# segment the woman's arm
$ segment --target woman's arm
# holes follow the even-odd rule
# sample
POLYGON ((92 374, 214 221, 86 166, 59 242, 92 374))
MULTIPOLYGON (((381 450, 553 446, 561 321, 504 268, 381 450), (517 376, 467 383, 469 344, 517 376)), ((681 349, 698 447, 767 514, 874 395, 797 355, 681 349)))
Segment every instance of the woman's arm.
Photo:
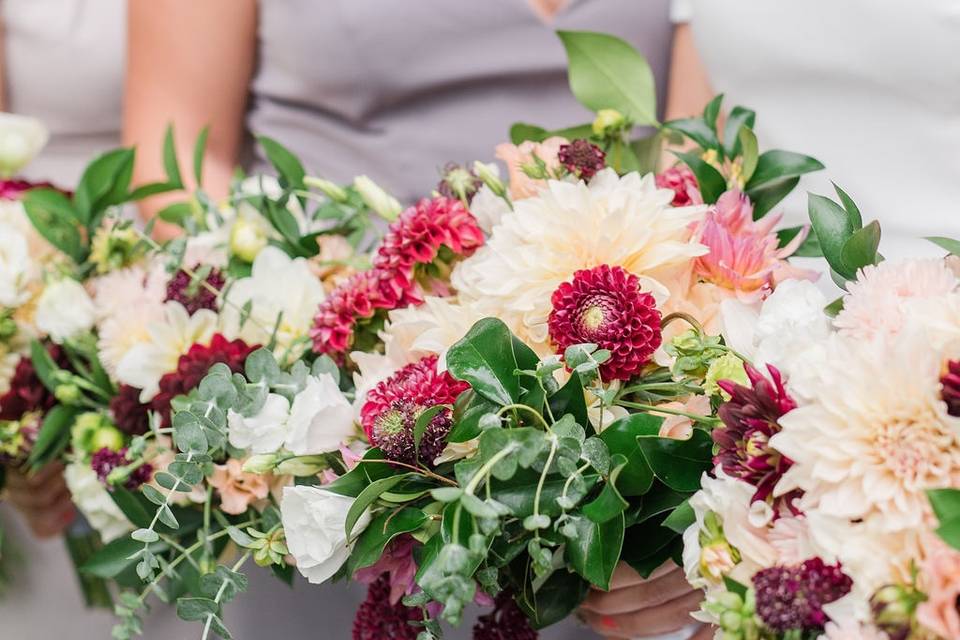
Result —
MULTIPOLYGON (((128 44, 123 133, 125 144, 138 146, 134 181, 140 183, 164 179, 162 160, 163 135, 167 124, 174 124, 184 181, 189 181, 193 141, 203 128, 210 125, 204 174, 204 188, 214 197, 225 196, 243 140, 243 121, 255 57, 257 21, 256 0, 129 0, 128 5, 128 44)), ((165 204, 162 196, 144 201, 140 210, 145 219, 152 217, 165 204)), ((169 235, 172 230, 157 228, 160 235, 169 235)))
POLYGON ((692 31, 689 24, 684 23, 676 26, 674 34, 666 110, 666 120, 698 116, 714 94, 705 68, 695 46, 692 31))

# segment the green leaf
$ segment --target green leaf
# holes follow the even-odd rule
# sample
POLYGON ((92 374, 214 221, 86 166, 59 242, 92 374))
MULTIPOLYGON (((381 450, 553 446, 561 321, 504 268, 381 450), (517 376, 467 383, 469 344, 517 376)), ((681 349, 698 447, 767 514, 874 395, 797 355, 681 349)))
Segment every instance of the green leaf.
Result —
POLYGON ((844 209, 848 213, 855 228, 859 228, 862 227, 862 215, 857 205, 848 194, 835 183, 833 183, 834 188, 844 209))
POLYGON ((454 378, 468 382, 475 391, 489 400, 500 405, 507 405, 518 401, 520 396, 520 386, 519 377, 514 373, 517 368, 510 331, 501 320, 494 318, 485 318, 474 324, 465 337, 456 343, 447 351, 447 369, 454 378))
POLYGON ((518 145, 525 141, 541 142, 551 137, 557 136, 566 138, 570 140, 581 138, 589 138, 593 135, 591 123, 560 129, 552 130, 548 130, 536 125, 521 122, 517 122, 511 126, 509 134, 512 143, 518 145))
POLYGON ((171 124, 166 127, 163 145, 163 163, 168 183, 177 187, 175 188, 183 188, 183 184, 178 161, 174 137, 174 126, 171 124))
MULTIPOLYGON (((517 471, 513 477, 506 481, 491 481, 491 491, 493 499, 507 507, 517 518, 524 518, 532 514, 536 489, 540 473, 531 469, 522 469, 517 471)), ((566 479, 559 475, 553 474, 544 482, 541 496, 540 513, 552 517, 560 515, 563 510, 557 503, 558 498, 563 494, 566 479)), ((596 484, 599 476, 592 474, 584 474, 584 486, 587 491, 596 484)))
POLYGON ((602 523, 581 517, 573 517, 570 521, 576 532, 576 536, 568 537, 565 549, 566 559, 574 570, 596 587, 603 590, 609 590, 611 578, 620 558, 624 538, 625 524, 624 517, 622 513, 602 523))
POLYGON ((623 40, 606 34, 587 32, 559 31, 558 35, 563 43, 569 59, 569 79, 571 89, 577 100, 595 112, 601 109, 616 109, 636 124, 657 126, 655 84, 652 72, 645 58, 623 40))
POLYGON ((543 629, 568 617, 585 599, 589 590, 589 583, 576 574, 562 569, 553 572, 547 580, 534 592, 528 581, 523 583, 526 587, 517 598, 517 603, 530 620, 534 629, 543 629))
POLYGON ((180 190, 182 187, 166 182, 155 182, 139 186, 127 195, 127 200, 134 202, 159 194, 180 190))
MULTIPOLYGON (((107 544, 95 552, 93 556, 80 567, 81 572, 103 578, 112 578, 133 566, 140 559, 138 554, 143 548, 144 544, 129 537, 122 537, 107 544)), ((155 545, 152 551, 158 552, 164 545, 155 545)))
POLYGON ((76 262, 81 262, 84 257, 84 249, 78 224, 85 219, 85 215, 81 215, 65 195, 55 189, 39 188, 27 191, 23 197, 24 210, 31 223, 41 236, 76 262))
POLYGON ((636 438, 641 435, 658 435, 663 418, 644 413, 636 413, 617 420, 603 431, 599 436, 607 446, 611 454, 619 454, 625 456, 628 462, 617 478, 617 487, 623 496, 636 496, 646 494, 653 484, 654 474, 643 454, 636 438))
POLYGON ((589 421, 582 380, 579 374, 573 372, 565 385, 548 399, 553 416, 571 415, 578 424, 587 425, 589 421))
POLYGON ((76 210, 86 225, 93 225, 97 223, 98 213, 108 206, 121 203, 127 198, 127 188, 131 179, 134 159, 134 150, 125 148, 105 152, 88 165, 78 183, 74 198, 74 203, 76 210))
POLYGON ((799 177, 794 177, 772 183, 759 188, 746 190, 746 192, 754 206, 753 217, 756 221, 768 213, 788 195, 792 192, 799 182, 799 177))
POLYGON ((698 145, 704 150, 711 149, 720 150, 720 145, 715 133, 708 123, 699 118, 684 119, 669 121, 663 124, 664 128, 680 132, 698 145))
POLYGON ((626 457, 621 454, 616 454, 612 461, 615 466, 599 495, 591 502, 583 506, 583 514, 592 521, 598 523, 604 523, 622 514, 628 504, 616 488, 617 478, 627 464, 626 457))
POLYGON ((178 225, 182 227, 186 227, 186 221, 193 217, 193 207, 188 203, 182 202, 180 203, 174 203, 165 207, 158 212, 157 217, 166 222, 178 225))
POLYGON ((960 241, 946 237, 932 236, 928 237, 925 237, 925 239, 935 244, 953 255, 960 255, 960 241))
POLYGON ((807 236, 797 249, 791 255, 791 257, 823 257, 823 252, 815 232, 808 227, 800 226, 795 226, 777 231, 778 241, 778 247, 785 247, 799 233, 806 228, 809 229, 807 236))
POLYGON ((361 460, 354 468, 331 483, 324 486, 324 490, 350 497, 357 497, 373 481, 392 476, 399 475, 399 471, 391 465, 376 461, 386 460, 381 450, 376 447, 367 451, 361 460))
POLYGON ((177 599, 177 614, 182 620, 189 621, 206 621, 207 617, 216 615, 219 610, 219 605, 213 600, 209 598, 191 597, 186 597, 177 599))
POLYGON ((742 598, 746 598, 748 587, 745 585, 728 576, 724 576, 723 580, 725 588, 732 593, 736 594, 742 598))
POLYGON ((435 417, 443 411, 449 408, 447 405, 435 405, 425 410, 418 416, 414 427, 413 434, 416 456, 419 457, 420 445, 423 435, 435 417))
POLYGON ((841 251, 841 260, 847 267, 855 272, 860 268, 878 263, 878 249, 881 237, 881 229, 878 221, 875 220, 866 226, 856 231, 844 244, 841 251))
POLYGON ((723 94, 717 94, 705 107, 703 113, 703 120, 710 129, 711 131, 715 133, 717 129, 717 121, 724 96, 723 94))
POLYGON ((726 120, 723 137, 724 151, 726 157, 733 158, 740 154, 742 144, 739 135, 743 127, 753 128, 755 123, 755 112, 740 106, 735 106, 731 111, 726 120))
POLYGON ((758 159, 756 169, 746 187, 748 191, 788 178, 798 177, 805 174, 823 169, 824 165, 814 158, 793 152, 778 150, 770 150, 760 155, 758 159))
POLYGON ((356 498, 348 511, 345 523, 345 530, 348 540, 352 537, 354 527, 364 513, 381 495, 396 486, 402 481, 414 478, 419 474, 405 473, 374 481, 364 488, 356 498))
POLYGON ((205 126, 201 131, 195 143, 193 153, 193 171, 196 184, 198 188, 202 186, 202 175, 204 158, 207 141, 209 133, 209 126, 205 126))
POLYGON ((152 506, 145 498, 141 499, 140 495, 132 492, 122 487, 115 487, 110 496, 123 513, 126 518, 135 526, 141 528, 149 527, 153 518, 152 506))
POLYGON ((649 136, 631 141, 629 146, 637 160, 637 165, 636 169, 640 174, 645 174, 657 171, 662 152, 663 142, 665 138, 664 134, 662 130, 658 130, 649 136))
POLYGON ((960 550, 960 489, 949 488, 945 489, 928 490, 927 494, 934 512, 939 520, 940 526, 937 530, 937 534, 949 545, 954 548, 960 550))
POLYGON ((415 531, 428 521, 427 516, 421 511, 414 508, 406 507, 399 510, 383 512, 374 518, 363 533, 358 537, 350 557, 348 566, 350 574, 360 569, 370 566, 380 559, 386 546, 396 537, 402 534, 415 531))
POLYGON ((58 457, 70 442, 70 430, 75 418, 80 411, 75 408, 62 405, 56 405, 45 415, 35 442, 28 458, 28 464, 34 469, 39 469, 58 457))
POLYGON ((699 189, 705 203, 711 204, 716 202, 719 197, 726 189, 726 181, 722 174, 714 167, 705 161, 696 152, 674 152, 674 154, 689 167, 697 179, 699 189))
POLYGON ((239 594, 247 590, 248 584, 248 577, 221 565, 213 572, 200 577, 200 592, 213 599, 218 597, 221 604, 231 601, 239 594))
POLYGON ((809 215, 813 228, 816 233, 825 258, 832 269, 845 278, 850 279, 855 276, 855 270, 850 270, 843 260, 843 248, 847 240, 856 232, 855 222, 844 208, 828 198, 814 194, 810 194, 808 203, 809 215))
POLYGON ((742 150, 742 164, 741 171, 742 179, 748 182, 754 174, 758 164, 759 154, 758 142, 755 133, 748 127, 745 126, 740 129, 739 135, 740 147, 742 150))
POLYGON ((304 182, 305 170, 297 157, 277 141, 261 135, 258 139, 266 154, 268 159, 280 175, 281 185, 296 189, 306 189, 304 182))
POLYGON ((696 520, 694 512, 688 501, 684 501, 673 510, 667 518, 663 521, 662 526, 681 534, 696 520))
POLYGON ((699 489, 702 473, 710 469, 712 457, 712 440, 709 434, 701 430, 694 430, 692 436, 686 440, 679 440, 652 435, 638 435, 637 441, 644 458, 656 477, 662 482, 676 491, 695 491, 699 489))
POLYGON ((471 390, 467 390, 459 395, 455 402, 453 415, 454 425, 447 437, 448 442, 460 443, 470 440, 480 435, 481 431, 480 420, 487 415, 494 414, 499 410, 500 406, 471 390))

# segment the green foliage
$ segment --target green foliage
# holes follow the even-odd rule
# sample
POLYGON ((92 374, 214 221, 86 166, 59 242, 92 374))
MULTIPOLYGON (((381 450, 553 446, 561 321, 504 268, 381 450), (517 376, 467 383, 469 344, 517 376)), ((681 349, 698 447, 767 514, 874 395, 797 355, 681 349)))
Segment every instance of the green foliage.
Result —
POLYGON ((841 202, 839 203, 820 195, 809 194, 809 214, 812 226, 824 256, 836 276, 840 278, 840 282, 856 278, 857 272, 862 267, 877 263, 882 259, 878 251, 881 233, 879 224, 876 220, 865 226, 858 208, 844 191, 835 187, 841 202))
POLYGON ((960 489, 949 488, 945 489, 928 490, 927 494, 940 525, 936 532, 947 544, 956 549, 960 550, 960 489))

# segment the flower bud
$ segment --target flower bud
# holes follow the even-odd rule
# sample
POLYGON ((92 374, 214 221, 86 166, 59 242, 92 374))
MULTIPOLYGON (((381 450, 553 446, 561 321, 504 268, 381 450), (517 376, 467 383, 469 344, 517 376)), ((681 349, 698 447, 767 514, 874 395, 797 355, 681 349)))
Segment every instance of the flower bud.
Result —
POLYGON ((912 629, 912 622, 918 604, 924 600, 924 595, 911 585, 890 584, 880 588, 870 599, 870 603, 873 614, 873 620, 876 627, 887 634, 891 640, 904 640, 910 636, 912 629))
POLYGON ((309 187, 318 189, 326 195, 332 200, 339 203, 343 203, 347 201, 348 195, 346 191, 338 185, 328 180, 321 178, 307 175, 304 179, 304 184, 309 187))
POLYGON ((602 109, 598 111, 592 125, 592 130, 595 135, 601 137, 610 135, 624 128, 626 124, 626 118, 618 111, 614 109, 602 109))
POLYGON ((721 380, 729 380, 742 385, 748 385, 749 381, 742 360, 732 353, 728 352, 709 363, 704 382, 704 390, 707 395, 712 396, 720 395, 725 400, 729 400, 729 394, 722 390, 717 383, 721 380))
POLYGON ((8 315, 0 317, 0 340, 7 340, 15 336, 18 331, 18 327, 14 319, 8 315))
POLYGON ((498 169, 496 165, 491 163, 484 163, 476 160, 472 168, 474 172, 493 193, 499 197, 505 196, 506 192, 506 186, 500 178, 498 169))
POLYGON ((255 223, 241 217, 236 220, 231 230, 230 237, 230 252, 245 262, 252 263, 261 250, 267 245, 268 239, 264 230, 255 223))
POLYGON ((54 394, 55 398, 61 403, 65 405, 74 405, 78 403, 82 396, 81 392, 78 386, 69 382, 68 384, 60 384, 55 387, 54 394))
POLYGON ((5 113, 1 113, 0 118, 0 177, 8 177, 20 171, 26 164, 30 162, 46 143, 48 138, 48 132, 40 120, 30 117, 5 113))
POLYGON ((391 221, 395 220, 403 209, 398 201, 366 175, 356 177, 354 183, 354 187, 360 195, 366 205, 380 216, 386 220, 391 221))
POLYGON ((290 475, 302 477, 315 475, 328 467, 324 456, 316 455, 309 456, 298 456, 289 458, 279 463, 276 467, 277 472, 283 475, 290 475))
POLYGON ((136 231, 132 228, 120 228, 108 226, 101 226, 94 234, 91 244, 90 262, 95 265, 97 273, 104 273, 127 266, 137 259, 140 239, 136 231))
POLYGON ((97 451, 104 448, 117 451, 123 448, 124 440, 123 434, 115 427, 112 425, 104 423, 94 432, 90 441, 92 451, 97 451))
POLYGON ((270 472, 276 467, 277 458, 277 454, 260 454, 249 457, 244 463, 242 469, 245 473, 262 474, 270 472))

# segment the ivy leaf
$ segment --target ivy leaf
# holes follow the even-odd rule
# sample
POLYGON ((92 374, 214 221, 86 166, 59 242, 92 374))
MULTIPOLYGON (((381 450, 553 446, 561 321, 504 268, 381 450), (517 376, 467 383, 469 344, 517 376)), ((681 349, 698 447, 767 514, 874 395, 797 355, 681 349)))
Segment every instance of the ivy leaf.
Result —
POLYGON ((501 320, 494 318, 485 318, 473 325, 465 337, 456 343, 447 351, 447 369, 454 378, 468 382, 476 393, 499 405, 507 405, 518 401, 520 397, 520 387, 519 376, 514 372, 518 369, 513 349, 513 337, 507 327, 501 320))
POLYGON ((702 472, 709 470, 712 458, 712 440, 709 434, 701 430, 694 430, 692 436, 686 440, 679 440, 652 435, 638 435, 637 441, 643 457, 657 478, 672 489, 679 491, 695 491, 699 489, 702 472))
POLYGON ((574 570, 596 587, 603 590, 609 590, 611 578, 620 558, 624 538, 625 526, 624 515, 621 513, 603 523, 599 523, 587 518, 575 516, 569 520, 576 534, 566 538, 567 543, 565 549, 566 559, 574 570))
POLYGON ((619 454, 627 457, 627 464, 618 476, 617 487, 623 496, 636 496, 646 494, 653 484, 654 475, 641 450, 637 438, 641 435, 658 435, 663 418, 644 413, 636 413, 617 420, 603 431, 599 436, 609 449, 610 454, 619 454))

